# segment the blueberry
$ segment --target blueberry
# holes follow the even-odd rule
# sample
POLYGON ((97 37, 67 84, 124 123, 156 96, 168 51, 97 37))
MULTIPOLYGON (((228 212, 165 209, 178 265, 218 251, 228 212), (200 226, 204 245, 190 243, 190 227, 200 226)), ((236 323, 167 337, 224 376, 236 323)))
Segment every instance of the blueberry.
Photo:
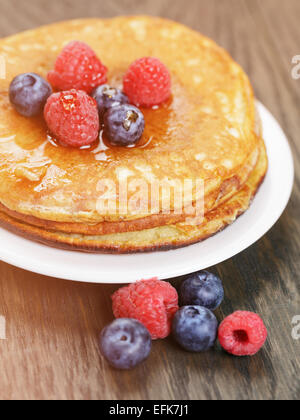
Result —
POLYGON ((21 74, 14 78, 9 87, 9 97, 11 103, 20 114, 26 117, 32 117, 41 113, 48 98, 52 93, 52 88, 48 82, 40 76, 34 73, 24 73, 26 74, 21 74))
POLYGON ((182 283, 180 291, 181 305, 196 305, 205 307, 211 310, 214 310, 218 308, 222 302, 224 298, 224 290, 220 278, 213 274, 206 271, 200 271, 200 272, 193 274, 182 283))
POLYGON ((138 142, 142 135, 145 127, 145 122, 144 117, 141 111, 137 108, 131 105, 124 104, 126 105, 121 105, 110 108, 104 115, 104 125, 105 133, 108 138, 113 145, 120 146, 127 146, 132 145, 138 142))
POLYGON ((111 87, 108 85, 102 85, 93 90, 91 96, 96 100, 97 104, 100 118, 102 120, 105 112, 110 108, 115 106, 129 103, 128 97, 122 92, 118 89, 111 87))
POLYGON ((133 368, 148 358, 151 350, 152 342, 149 331, 138 321, 133 319, 122 318, 114 321, 102 331, 100 339, 100 349, 102 354, 113 367, 124 370, 128 370, 133 368))
POLYGON ((175 315, 172 327, 173 335, 178 344, 186 350, 192 352, 204 352, 211 348, 214 344, 217 338, 218 322, 214 314, 206 308, 199 306, 184 306, 175 315))

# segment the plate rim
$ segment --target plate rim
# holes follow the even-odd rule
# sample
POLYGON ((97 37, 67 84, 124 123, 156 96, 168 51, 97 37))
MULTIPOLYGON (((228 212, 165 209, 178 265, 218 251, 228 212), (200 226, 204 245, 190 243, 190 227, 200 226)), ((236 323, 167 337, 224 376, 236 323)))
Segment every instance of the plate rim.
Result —
MULTIPOLYGON (((259 234, 254 231, 250 231, 249 236, 238 246, 232 247, 230 251, 226 250, 222 252, 218 251, 218 258, 211 257, 211 262, 206 263, 206 268, 219 264, 239 254, 262 238, 278 221, 288 205, 293 190, 295 175, 295 169, 292 151, 286 135, 277 120, 273 115, 261 102, 257 101, 258 109, 262 116, 268 117, 281 135, 284 144, 286 148, 285 152, 288 160, 285 170, 288 174, 289 185, 287 187, 285 196, 281 198, 280 204, 272 217, 259 234)), ((95 273, 87 271, 83 274, 81 270, 79 276, 76 272, 76 268, 71 268, 67 273, 65 268, 48 261, 43 261, 42 264, 37 262, 32 267, 32 261, 21 255, 17 255, 3 248, 0 251, 0 260, 7 263, 22 269, 45 276, 78 282, 101 284, 125 284, 136 281, 140 278, 145 278, 145 274, 136 273, 134 281, 131 273, 130 278, 123 273, 121 280, 119 270, 116 279, 113 273, 107 274, 101 274, 112 277, 104 282, 98 272, 99 278, 96 279, 95 273)), ((180 269, 177 265, 173 270, 171 262, 168 266, 168 269, 162 267, 154 268, 153 272, 148 272, 146 278, 157 277, 163 280, 169 279, 192 273, 201 269, 199 264, 196 261, 194 264, 190 264, 188 269, 184 263, 180 269)), ((76 251, 68 251, 52 248, 52 252, 67 253, 83 255, 76 251)), ((169 251, 157 251, 167 254, 175 251, 180 252, 181 249, 187 249, 190 247, 197 247, 202 243, 183 248, 169 251)), ((128 255, 111 255, 112 258, 119 259, 128 257, 128 255)), ((32 243, 32 241, 22 238, 17 235, 10 233, 18 240, 26 241, 32 243)), ((131 258, 137 255, 151 256, 153 253, 145 254, 131 254, 131 258)), ((45 245, 34 243, 36 246, 50 248, 45 245)), ((96 254, 83 254, 93 256, 94 258, 96 254)), ((0 234, 5 229, 1 228, 0 234)), ((101 254, 96 255, 101 259, 101 254)), ((255 198, 252 205, 255 206, 255 198)), ((222 235, 223 231, 217 234, 222 235)), ((264 117, 262 120, 264 126, 264 117)), ((269 149, 267 144, 267 152, 269 149)))

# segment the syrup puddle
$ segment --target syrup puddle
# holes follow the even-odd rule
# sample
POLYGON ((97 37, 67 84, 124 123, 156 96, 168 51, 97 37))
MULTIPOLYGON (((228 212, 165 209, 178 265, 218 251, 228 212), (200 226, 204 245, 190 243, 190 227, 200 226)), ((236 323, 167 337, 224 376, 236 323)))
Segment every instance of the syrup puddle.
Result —
POLYGON ((140 146, 138 146, 138 148, 143 149, 149 146, 151 143, 153 139, 153 136, 151 136, 148 141, 144 144, 140 146))
MULTIPOLYGON (((132 149, 142 149, 146 148, 150 145, 153 140, 153 136, 150 137, 147 142, 140 145, 136 144, 124 147, 120 147, 111 145, 107 145, 107 143, 104 138, 104 130, 102 129, 99 135, 99 141, 94 143, 90 145, 80 147, 80 148, 76 150, 89 151, 94 155, 96 161, 106 162, 110 160, 110 156, 106 152, 108 151, 132 149)), ((47 141, 55 147, 64 146, 64 145, 57 142, 58 141, 48 134, 47 137, 47 141)))
POLYGON ((56 141, 55 142, 55 138, 54 140, 51 135, 47 135, 47 141, 52 145, 57 148, 58 148, 58 145, 56 141))

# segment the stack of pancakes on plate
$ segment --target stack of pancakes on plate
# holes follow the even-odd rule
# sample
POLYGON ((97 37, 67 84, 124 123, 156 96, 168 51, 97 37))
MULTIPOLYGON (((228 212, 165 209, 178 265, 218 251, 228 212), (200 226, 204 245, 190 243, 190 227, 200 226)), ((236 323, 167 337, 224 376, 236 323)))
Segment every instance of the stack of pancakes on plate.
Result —
MULTIPOLYGON (((209 237, 235 221, 237 217, 247 210, 266 173, 268 163, 251 85, 246 75, 224 50, 205 37, 177 23, 151 17, 124 17, 108 20, 94 19, 65 22, 48 26, 0 40, 0 56, 5 58, 7 78, 0 80, 0 224, 30 239, 61 248, 94 252, 123 253, 169 249, 195 243, 209 237), (25 118, 18 114, 10 104, 8 94, 9 84, 16 75, 27 72, 35 72, 46 78, 63 46, 73 40, 81 40, 91 46, 109 69, 108 77, 110 85, 122 88, 122 78, 130 64, 136 59, 147 56, 157 56, 169 69, 172 76, 172 99, 155 109, 142 109, 147 126, 138 146, 131 148, 111 147, 103 140, 89 149, 64 148, 52 139, 42 118, 25 118), (179 212, 171 199, 169 212, 164 211, 162 195, 155 207, 144 206, 142 212, 129 205, 126 211, 110 213, 99 207, 100 183, 109 181, 118 188, 121 183, 142 182, 150 187, 156 183, 190 180, 195 183, 199 179, 203 181, 204 215, 200 222, 192 210, 179 212)), ((124 208, 123 198, 118 192, 114 194, 117 208, 124 208)), ((192 207, 197 205, 197 191, 193 188, 192 207)), ((129 191, 127 201, 131 200, 136 191, 129 191)))

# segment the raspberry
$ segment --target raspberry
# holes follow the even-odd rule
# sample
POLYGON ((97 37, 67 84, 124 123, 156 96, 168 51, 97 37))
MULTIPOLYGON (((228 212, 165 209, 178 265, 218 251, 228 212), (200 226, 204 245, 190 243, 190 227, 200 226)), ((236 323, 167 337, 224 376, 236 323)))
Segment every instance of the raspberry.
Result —
POLYGON ((160 104, 168 99, 171 95, 171 77, 168 69, 159 59, 146 57, 136 61, 131 65, 124 77, 124 92, 129 98, 132 103, 137 106, 152 107, 160 104))
POLYGON ((218 336, 219 334, 219 340, 221 345, 227 352, 236 356, 254 356, 263 346, 267 338, 267 330, 261 318, 257 314, 249 312, 239 311, 226 318, 220 326, 218 336))
POLYGON ((113 305, 113 311, 116 318, 131 318, 139 320, 149 331, 153 339, 165 338, 170 334, 173 317, 178 310, 178 295, 176 290, 168 283, 155 279, 143 280, 129 286, 120 289, 112 295, 113 305))
POLYGON ((100 127, 97 105, 95 100, 82 91, 72 90, 53 94, 49 97, 44 110, 44 116, 49 129, 62 144, 77 147, 88 145, 95 141, 98 136, 100 127))
POLYGON ((77 41, 72 41, 61 52, 56 61, 54 69, 48 73, 48 81, 58 90, 68 90, 73 89, 83 90, 90 94, 94 88, 107 82, 107 76, 106 78, 107 69, 97 57, 94 51, 85 43, 77 41))

